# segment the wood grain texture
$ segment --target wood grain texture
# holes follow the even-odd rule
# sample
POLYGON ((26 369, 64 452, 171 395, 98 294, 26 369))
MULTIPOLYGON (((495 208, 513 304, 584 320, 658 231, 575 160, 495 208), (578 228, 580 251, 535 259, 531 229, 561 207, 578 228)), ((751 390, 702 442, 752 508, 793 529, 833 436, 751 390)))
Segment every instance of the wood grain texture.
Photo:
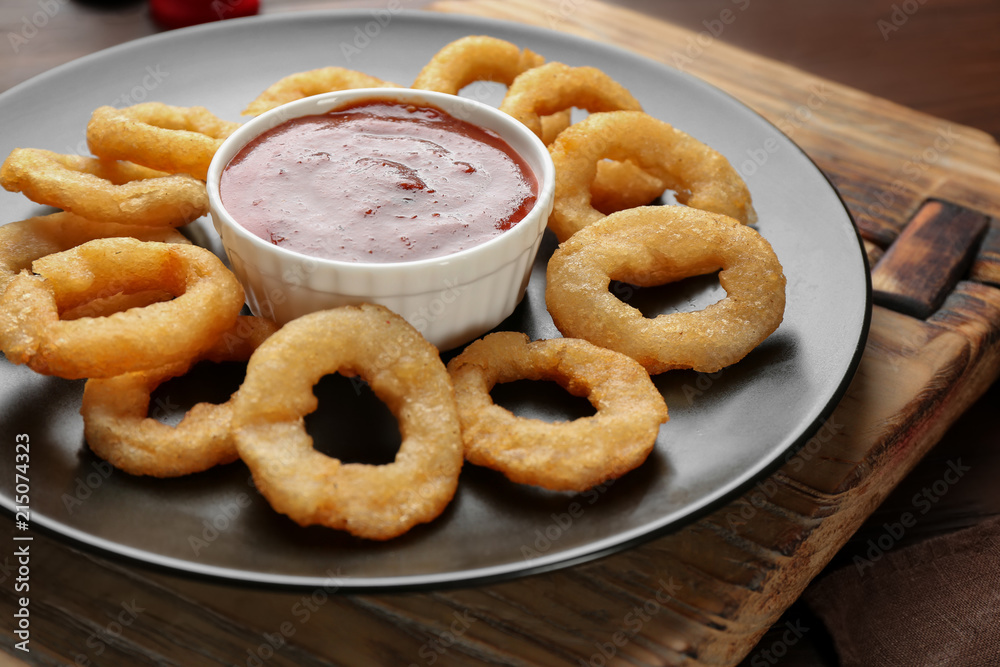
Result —
MULTIPOLYGON (((490 586, 420 594, 344 595, 323 588, 302 592, 261 591, 180 578, 86 555, 41 535, 34 544, 33 664, 297 665, 587 665, 732 665, 738 662, 958 416, 1000 373, 1000 291, 981 280, 996 264, 995 232, 990 231, 969 275, 927 321, 877 307, 860 367, 842 403, 813 438, 775 474, 729 505, 677 533, 623 553, 577 567, 490 586)), ((467 0, 434 3, 434 9, 478 14, 542 25, 621 45, 696 74, 731 92, 775 122, 806 150, 838 187, 863 230, 869 256, 877 260, 927 198, 938 197, 999 217, 1000 151, 988 135, 914 112, 714 41, 696 51, 697 35, 651 18, 590 1, 547 5, 518 1, 467 0)), ((10 618, 16 603, 11 586, 0 586, 0 613, 10 618)), ((0 641, 10 654, 15 638, 4 624, 0 641)), ((14 526, 6 516, 0 522, 8 542, 14 526)), ((9 584, 9 559, 0 572, 9 584)))
POLYGON ((727 8, 731 11, 746 6, 717 38, 771 59, 791 64, 828 80, 844 82, 859 90, 969 126, 982 128, 1000 139, 1000 88, 994 84, 1000 77, 1000 41, 995 39, 995 28, 1000 22, 999 5, 991 0, 950 0, 906 5, 898 0, 869 0, 865 2, 828 2, 804 3, 799 0, 738 0, 701 0, 697 2, 679 2, 675 0, 618 0, 621 4, 646 13, 665 17, 672 23, 696 32, 707 30, 706 23, 718 18, 727 8))
POLYGON ((923 205, 874 268, 872 272, 873 298, 875 303, 921 319, 929 317, 941 304, 967 270, 980 249, 980 241, 989 223, 984 214, 938 200, 930 200, 923 205))
POLYGON ((1000 219, 994 217, 990 219, 989 225, 971 269, 970 276, 976 280, 994 285, 1000 286, 1000 219))

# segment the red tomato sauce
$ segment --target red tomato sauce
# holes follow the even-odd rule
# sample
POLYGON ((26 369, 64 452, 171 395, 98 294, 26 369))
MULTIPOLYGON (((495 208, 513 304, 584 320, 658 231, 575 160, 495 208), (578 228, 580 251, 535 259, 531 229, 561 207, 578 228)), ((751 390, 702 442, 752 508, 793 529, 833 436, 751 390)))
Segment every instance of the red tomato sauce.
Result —
POLYGON ((223 205, 237 222, 264 240, 307 255, 343 261, 385 263, 445 256, 480 244, 504 232, 524 218, 537 199, 537 182, 524 161, 497 134, 456 118, 439 109, 373 99, 327 114, 292 119, 250 141, 225 167, 219 187, 223 205))

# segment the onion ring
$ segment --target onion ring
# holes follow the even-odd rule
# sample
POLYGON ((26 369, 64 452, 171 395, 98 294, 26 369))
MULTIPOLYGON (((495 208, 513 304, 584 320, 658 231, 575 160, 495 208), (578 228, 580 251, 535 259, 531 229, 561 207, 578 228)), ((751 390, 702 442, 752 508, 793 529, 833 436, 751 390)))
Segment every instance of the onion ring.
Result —
POLYGON ((130 237, 143 241, 190 244, 189 240, 173 228, 126 225, 93 221, 68 212, 58 212, 6 224, 0 227, 0 294, 19 271, 30 268, 35 260, 48 255, 64 251, 88 241, 100 238, 117 237, 130 237))
POLYGON ((65 251, 45 256, 33 262, 34 274, 23 272, 12 278, 0 299, 0 347, 13 364, 26 364, 36 372, 70 379, 109 377, 132 371, 152 369, 190 359, 210 347, 223 332, 232 326, 245 301, 241 284, 213 253, 199 246, 140 241, 130 238, 105 238, 87 242, 65 251), (177 298, 101 317, 87 317, 61 322, 60 313, 79 307, 97 298, 151 290, 166 290, 177 298))
POLYGON ((544 63, 544 58, 528 49, 521 50, 516 44, 493 37, 480 35, 470 35, 453 41, 441 48, 419 72, 411 87, 417 89, 433 91, 456 95, 462 88, 476 81, 495 81, 508 85, 521 73, 544 63))
POLYGON ((515 78, 511 84, 499 108, 525 125, 542 139, 540 117, 576 107, 592 112, 602 112, 622 110, 641 110, 641 105, 628 90, 601 70, 593 67, 571 67, 563 63, 551 62, 527 70, 515 78))
POLYGON ((566 336, 584 338, 595 344, 625 353, 640 362, 652 374, 686 367, 701 372, 715 372, 740 360, 776 329, 783 319, 785 300, 785 276, 770 244, 753 229, 725 216, 682 206, 637 207, 614 213, 576 233, 556 249, 547 267, 546 305, 558 329, 566 336), (651 319, 613 296, 608 289, 612 278, 639 286, 660 285, 690 276, 708 274, 720 269, 719 281, 729 296, 699 311, 663 314, 651 319))
MULTIPOLYGON (((641 111, 641 104, 629 91, 601 70, 591 67, 571 67, 562 63, 552 62, 523 73, 509 88, 500 108, 526 125, 542 138, 546 145, 551 145, 557 137, 540 134, 539 115, 565 109, 567 114, 574 106, 592 112, 605 112, 621 110, 641 111)), ((667 189, 661 180, 645 172, 632 163, 600 160, 595 178, 590 179, 593 207, 605 213, 650 203, 667 189)))
POLYGON ((174 227, 186 224, 208 213, 208 199, 204 183, 186 174, 169 174, 128 162, 73 155, 66 155, 39 149, 15 149, 4 162, 0 171, 0 184, 9 191, 22 192, 34 202, 63 209, 94 220, 125 224, 174 227))
POLYGON ((661 180, 647 173, 629 161, 600 160, 597 164, 597 171, 591 187, 591 206, 606 215, 616 211, 650 204, 664 193, 666 187, 661 180))
MULTIPOLYGON (((438 51, 418 74, 411 88, 457 95, 461 89, 477 81, 493 81, 509 86, 520 74, 545 62, 544 58, 528 49, 521 49, 513 43, 489 36, 475 35, 464 37, 451 42, 438 51)), ((547 145, 571 122, 570 112, 566 110, 542 117, 540 121, 540 136, 547 145)))
POLYGON ((270 86, 248 105, 241 115, 259 115, 285 103, 323 93, 344 90, 364 88, 399 87, 398 85, 354 70, 331 66, 297 73, 284 77, 270 86))
POLYGON ((666 187, 675 190, 677 201, 692 207, 726 215, 750 225, 757 220, 745 182, 721 154, 668 124, 639 111, 616 111, 593 114, 562 132, 549 149, 556 167, 555 204, 548 225, 562 242, 574 233, 605 216, 592 206, 590 184, 594 181, 601 159, 629 160, 662 181, 666 187))
POLYGON ((559 134, 571 124, 571 110, 565 110, 540 117, 541 125, 541 140, 547 145, 551 144, 559 134))
POLYGON ((667 406, 646 372, 637 362, 622 354, 593 345, 583 340, 565 338, 530 342, 526 335, 516 332, 498 332, 472 343, 447 365, 454 383, 467 461, 503 472, 512 481, 558 491, 583 491, 620 476, 642 464, 653 449, 660 425, 668 420, 667 406), (573 395, 586 396, 597 411, 595 415, 557 424, 520 417, 494 404, 489 393, 495 384, 523 379, 556 381, 573 395))
POLYGON ((166 380, 186 374, 198 361, 209 360, 219 363, 230 361, 247 361, 255 349, 278 328, 273 322, 259 317, 241 316, 235 325, 209 350, 192 360, 152 371, 128 373, 110 378, 88 380, 85 385, 80 412, 84 421, 84 432, 87 443, 96 454, 116 467, 132 475, 146 475, 163 478, 180 476, 203 471, 217 465, 229 463, 238 458, 231 427, 233 398, 221 404, 198 403, 189 410, 177 426, 170 426, 147 416, 152 392, 166 380))
POLYGON ((252 471, 255 484, 275 509, 302 525, 320 524, 372 540, 386 540, 439 516, 455 492, 463 460, 461 435, 450 379, 436 349, 400 317, 380 305, 347 306, 305 315, 288 323, 254 352, 235 402, 234 424, 238 453, 252 471), (315 450, 302 418, 319 405, 311 389, 324 374, 360 375, 398 418, 403 441, 394 462, 386 465, 344 464, 315 450))
POLYGON ((104 105, 94 111, 87 127, 87 143, 94 155, 106 159, 125 160, 172 174, 185 173, 204 181, 212 158, 222 141, 238 128, 239 124, 220 119, 203 107, 176 107, 157 102, 147 102, 120 109, 104 105))
POLYGON ((175 296, 170 291, 158 289, 150 289, 132 293, 120 293, 104 297, 99 297, 90 301, 68 309, 60 313, 60 321, 76 320, 85 317, 104 317, 133 308, 142 308, 153 304, 171 300, 175 296))

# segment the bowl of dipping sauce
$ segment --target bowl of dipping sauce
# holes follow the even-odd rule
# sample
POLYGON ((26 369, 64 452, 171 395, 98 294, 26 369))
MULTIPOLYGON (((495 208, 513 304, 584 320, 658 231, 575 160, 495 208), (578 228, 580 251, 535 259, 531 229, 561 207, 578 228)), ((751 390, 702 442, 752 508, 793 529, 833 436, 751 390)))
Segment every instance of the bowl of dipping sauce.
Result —
POLYGON ((376 88, 327 93, 290 102, 246 122, 221 145, 210 166, 207 183, 211 215, 235 274, 244 286, 252 313, 284 323, 307 313, 349 304, 378 303, 401 315, 442 351, 455 348, 484 334, 508 317, 523 297, 553 202, 554 170, 547 148, 528 128, 494 107, 459 96, 400 88, 376 88))

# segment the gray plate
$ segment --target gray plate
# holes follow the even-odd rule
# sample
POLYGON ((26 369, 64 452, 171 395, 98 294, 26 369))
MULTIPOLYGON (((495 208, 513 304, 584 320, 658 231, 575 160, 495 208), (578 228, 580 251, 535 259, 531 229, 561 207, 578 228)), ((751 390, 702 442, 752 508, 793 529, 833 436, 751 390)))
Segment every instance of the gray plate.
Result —
MULTIPOLYGON (((729 96, 693 77, 622 50, 556 32, 489 20, 427 13, 377 16, 368 11, 288 14, 225 22, 157 35, 91 55, 30 80, 0 96, 0 116, 5 122, 0 155, 19 145, 86 154, 83 131, 94 107, 157 100, 178 105, 204 105, 222 117, 238 121, 240 109, 270 83, 292 72, 335 64, 360 70, 406 85, 441 45, 466 34, 490 34, 529 47, 552 61, 598 66, 631 90, 649 112, 719 149, 745 175, 760 216, 759 230, 773 245, 788 277, 786 316, 779 330, 742 362, 713 376, 677 371, 656 378, 672 413, 648 462, 610 486, 573 496, 518 486, 490 471, 466 465, 455 500, 438 520, 387 543, 370 543, 321 527, 302 528, 273 511, 248 481, 248 470, 240 463, 173 481, 135 478, 110 469, 87 449, 78 410, 83 383, 47 378, 0 361, 0 414, 7 454, 0 458, 0 504, 13 512, 15 434, 26 433, 31 441, 31 524, 90 548, 172 570, 238 582, 307 587, 329 584, 331 575, 344 590, 421 588, 483 582, 570 565, 619 550, 679 527, 729 499, 782 462, 815 433, 843 393, 859 359, 870 317, 868 271, 857 233, 837 193, 810 160, 778 130, 729 96)), ((376 400, 344 381, 322 384, 321 411, 309 425, 330 452, 357 460, 385 460, 399 440, 376 400)), ((721 298, 716 279, 688 280, 671 289, 618 289, 619 296, 647 312, 699 308, 721 298)), ((156 411, 176 421, 178 409, 212 394, 224 397, 239 384, 239 371, 200 369, 201 378, 167 384, 156 395, 156 411)), ((502 328, 520 329, 535 338, 559 336, 544 307, 544 264, 555 245, 548 237, 525 300, 502 328)), ((497 393, 498 401, 523 415, 574 415, 580 405, 532 384, 516 383, 497 393)), ((5 220, 15 220, 41 212, 20 195, 0 191, 5 220)), ((500 88, 477 85, 468 94, 498 102, 500 88)), ((210 227, 202 220, 191 231, 215 249, 210 227)))

